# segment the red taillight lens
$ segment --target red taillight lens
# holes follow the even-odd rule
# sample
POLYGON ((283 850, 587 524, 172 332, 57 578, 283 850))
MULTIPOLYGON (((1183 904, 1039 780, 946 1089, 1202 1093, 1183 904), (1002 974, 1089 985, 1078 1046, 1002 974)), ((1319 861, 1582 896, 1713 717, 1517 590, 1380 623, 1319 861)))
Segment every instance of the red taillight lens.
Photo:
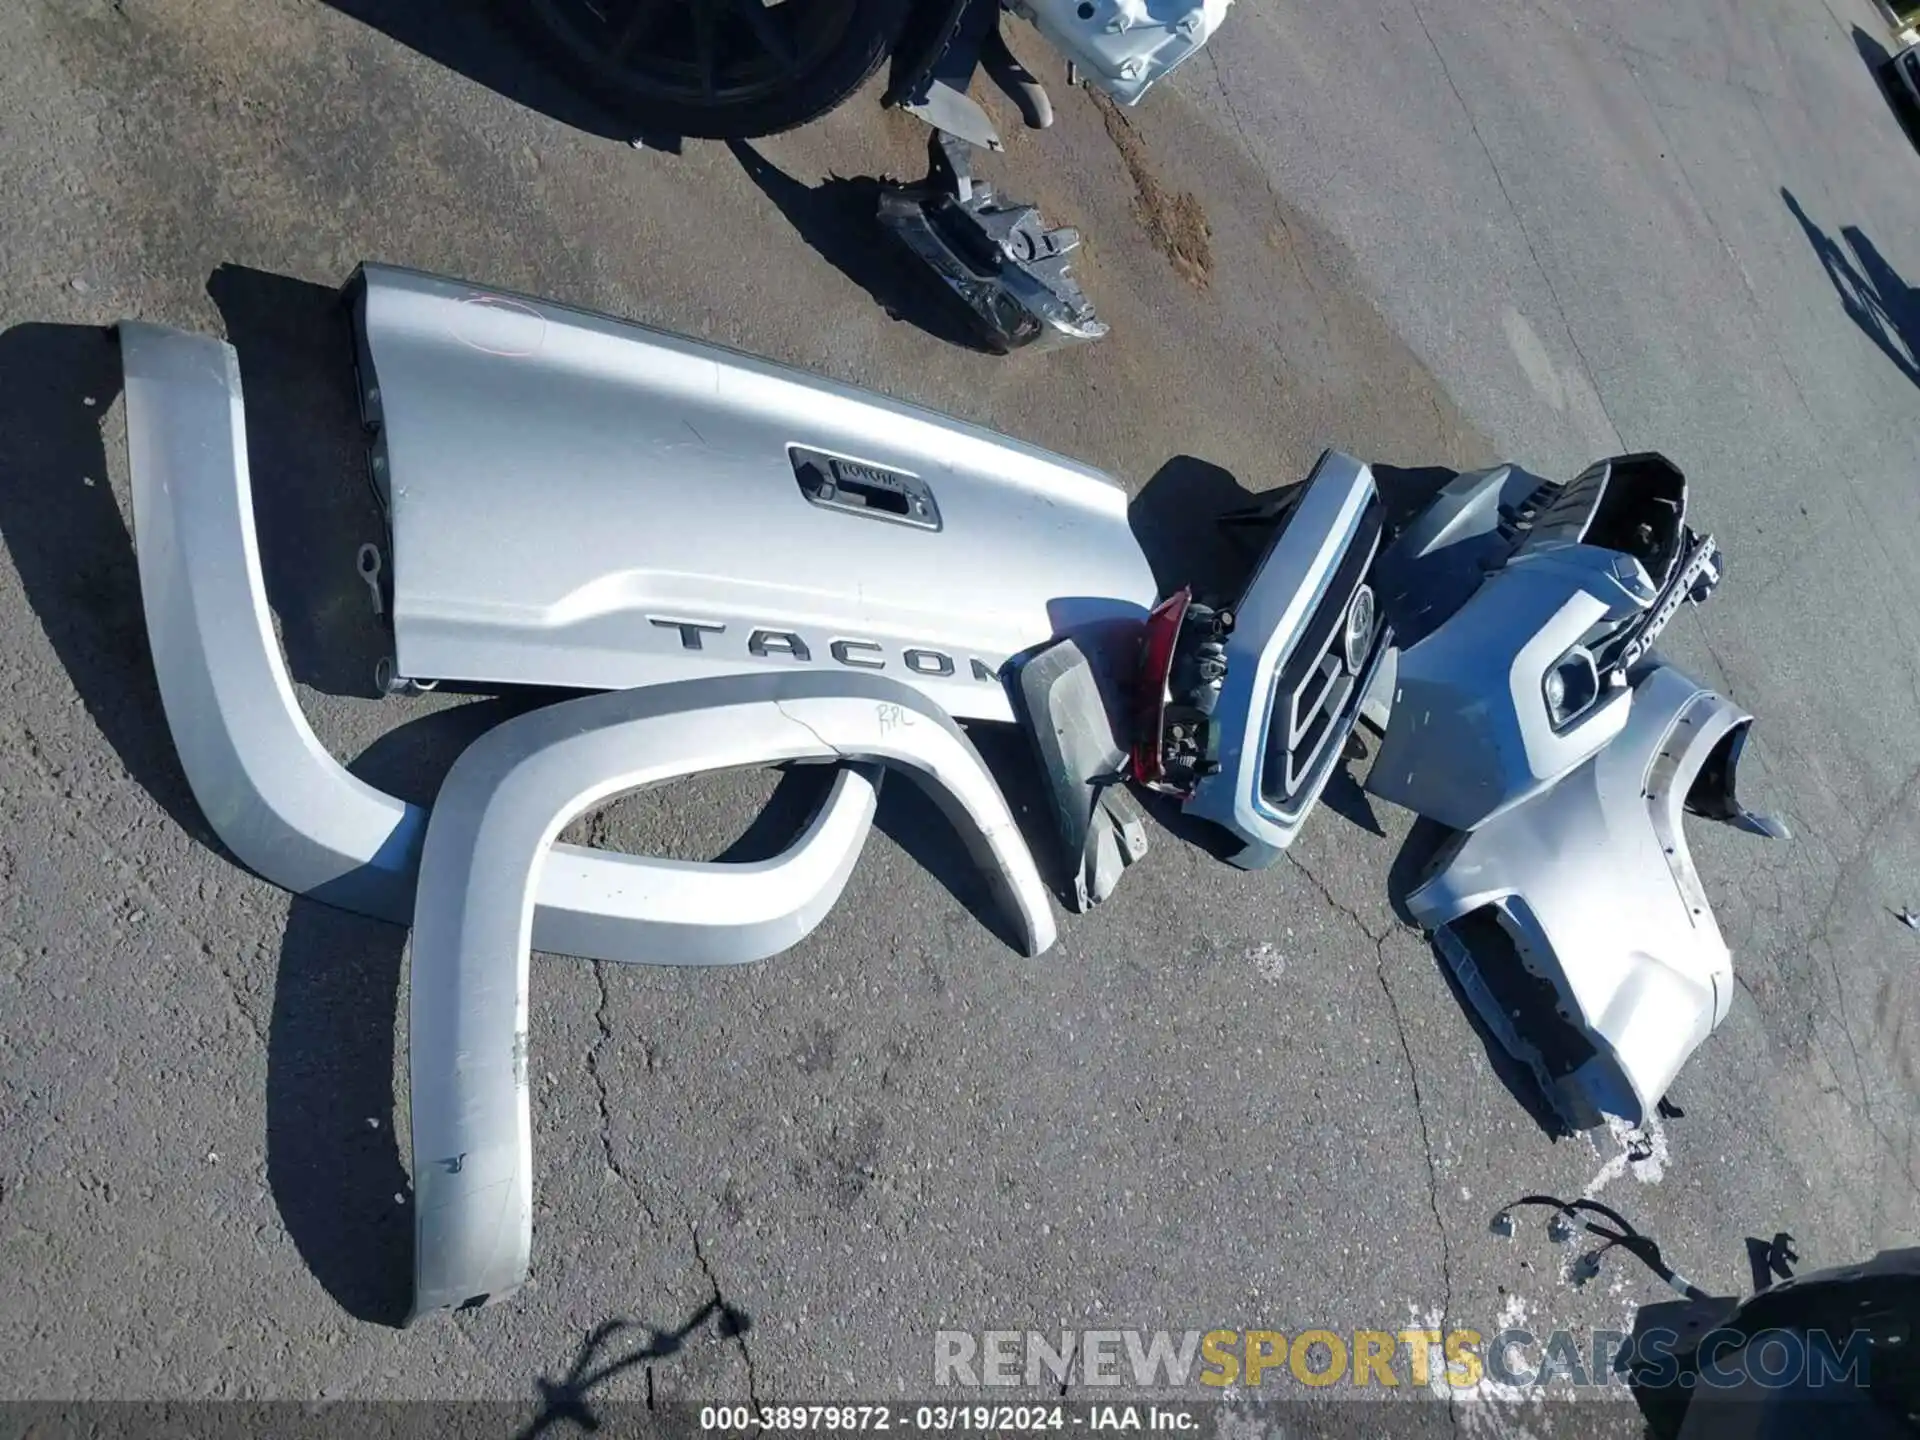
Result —
POLYGON ((1146 621, 1142 635, 1134 701, 1133 777, 1147 787, 1178 792, 1178 788, 1167 784, 1163 766, 1165 712, 1170 697, 1168 683, 1180 633, 1193 596, 1190 587, 1175 592, 1153 610, 1146 621))

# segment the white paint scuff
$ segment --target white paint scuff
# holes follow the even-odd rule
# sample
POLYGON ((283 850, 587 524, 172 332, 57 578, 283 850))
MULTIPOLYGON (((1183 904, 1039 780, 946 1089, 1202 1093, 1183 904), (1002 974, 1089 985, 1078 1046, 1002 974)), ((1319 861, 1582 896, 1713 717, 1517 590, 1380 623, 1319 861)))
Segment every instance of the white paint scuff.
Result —
POLYGON ((1251 961, 1257 974, 1269 983, 1279 983, 1284 977, 1286 966, 1285 956, 1268 943, 1262 942, 1248 949, 1246 958, 1251 961))
MULTIPOLYGON (((1518 1411, 1543 1405, 1546 1393, 1536 1388, 1505 1385, 1484 1375, 1472 1386, 1457 1387, 1449 1383, 1443 1344, 1431 1344, 1428 1348, 1428 1388, 1436 1398, 1455 1404, 1456 1433, 1474 1440, 1536 1440, 1536 1433, 1518 1411)), ((1524 1327, 1527 1306, 1518 1296, 1510 1294, 1504 1302, 1494 1330, 1485 1337, 1488 1344, 1500 1330, 1524 1327)), ((1442 1331, 1445 1317, 1440 1309, 1422 1310, 1418 1305, 1408 1304, 1410 1328, 1442 1331)))
MULTIPOLYGON (((1584 1198, 1594 1199, 1609 1185, 1628 1174, 1641 1183, 1656 1184, 1662 1180, 1670 1158, 1667 1134, 1661 1121, 1656 1113, 1645 1127, 1636 1127, 1620 1117, 1609 1115, 1605 1117, 1609 1141, 1616 1152, 1604 1162, 1581 1191, 1584 1198), (1634 1160, 1631 1156, 1638 1141, 1644 1141, 1648 1152, 1644 1159, 1634 1160)), ((1589 1132, 1588 1139, 1598 1156, 1604 1153, 1589 1132)))

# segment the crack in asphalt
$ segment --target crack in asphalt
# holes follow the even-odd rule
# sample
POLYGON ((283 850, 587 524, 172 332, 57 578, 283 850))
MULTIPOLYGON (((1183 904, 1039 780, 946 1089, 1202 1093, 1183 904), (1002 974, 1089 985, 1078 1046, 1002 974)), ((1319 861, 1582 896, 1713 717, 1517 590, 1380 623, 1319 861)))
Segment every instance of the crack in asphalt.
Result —
POLYGON ((1329 907, 1348 918, 1377 948, 1400 927, 1392 925, 1378 934, 1370 927, 1357 911, 1333 895, 1329 887, 1302 861, 1288 849, 1281 852, 1290 865, 1305 877, 1329 907))
MULTIPOLYGON (((634 1179, 617 1159, 613 1145, 610 1091, 601 1068, 601 1053, 615 1040, 609 1013, 611 996, 606 977, 607 962, 591 963, 599 994, 595 1015, 598 1036, 588 1052, 587 1066, 596 1088, 600 1124, 599 1135, 605 1166, 624 1184, 653 1227, 660 1227, 659 1217, 634 1179)), ((682 1222, 686 1225, 696 1263, 708 1285, 722 1335, 735 1341, 746 1370, 748 1401, 755 1414, 760 1410, 757 1369, 745 1335, 750 1324, 748 1314, 728 1301, 701 1242, 698 1227, 684 1206, 678 1206, 682 1222)), ((649 1409, 653 1403, 653 1372, 649 1365, 646 1378, 649 1409)), ((651 1048, 644 1046, 649 1073, 655 1068, 651 1048)))
MULTIPOLYGON (((1890 800, 1872 817, 1847 859, 1840 864, 1826 899, 1804 943, 1810 953, 1817 946, 1823 949, 1835 993, 1832 1013, 1847 1044, 1860 1093, 1857 1103, 1841 1089, 1840 1098, 1848 1109, 1856 1110, 1890 1157, 1900 1158, 1904 1147, 1896 1143, 1874 1112, 1866 1067, 1846 1007, 1846 992, 1835 943, 1830 932, 1844 890, 1889 822, 1904 812, 1920 784, 1920 766, 1909 771, 1890 800)), ((1901 1160, 1902 1179, 1908 1188, 1920 1195, 1920 1183, 1912 1176, 1910 1163, 1901 1160)), ((1837 1085, 1840 1080, 1839 1071, 1828 1061, 1837 1085)))
POLYGON ((711 1297, 718 1310, 722 1326, 729 1331, 738 1348, 746 1370, 748 1400, 753 1414, 760 1412, 755 1361, 746 1338, 747 1326, 746 1313, 728 1302, 715 1272, 704 1251, 696 1224, 689 1218, 687 1223, 695 1258, 711 1289, 711 1297))
MULTIPOLYGON (((1416 928, 1395 921, 1376 935, 1355 909, 1336 898, 1327 885, 1290 851, 1282 852, 1289 864, 1307 879, 1329 908, 1348 919, 1373 944, 1375 955, 1375 977, 1383 993, 1409 1078, 1428 1183, 1428 1204, 1438 1238, 1442 1289, 1441 1329, 1454 1308, 1452 1263, 1449 1239, 1439 1204, 1439 1176, 1425 1102, 1405 1025, 1387 976, 1386 944, 1400 933, 1420 934, 1416 928)), ((1460 1422, 1456 1401, 1450 1390, 1447 1400, 1450 1427, 1457 1435, 1460 1422)))
POLYGON ((1544 283, 1570 345, 1579 361, 1602 415, 1613 434, 1615 443, 1623 450, 1628 447, 1608 408, 1594 371, 1572 328, 1565 306, 1511 195, 1503 175, 1435 39, 1417 0, 1408 0, 1409 6, 1438 62, 1442 75, 1468 123, 1470 131, 1481 149, 1498 188, 1514 221, 1515 227, 1544 283))
MULTIPOLYGON (((1858 1115, 1891 1157, 1900 1158, 1903 1183, 1920 1195, 1920 1182, 1913 1177, 1910 1159, 1902 1158, 1909 1147, 1897 1145, 1873 1110, 1865 1064, 1846 1007, 1844 979, 1830 931, 1841 893, 1885 825, 1905 807, 1920 779, 1920 767, 1906 775, 1895 795, 1869 822, 1864 834, 1844 860, 1835 853, 1836 874, 1817 919, 1800 935, 1800 944, 1811 964, 1816 949, 1823 952, 1835 996, 1832 1012, 1846 1041, 1860 1094, 1857 1100, 1839 1084, 1840 1074, 1817 1035, 1817 995, 1810 992, 1805 1017, 1808 1044, 1821 1052, 1837 1082, 1831 1090, 1820 1086, 1820 1093, 1839 1098, 1848 1110, 1858 1115)), ((1695 630, 1716 667, 1730 683, 1734 677, 1715 647, 1698 609, 1694 606, 1695 630)), ((1758 996, 1742 974, 1735 972, 1735 983, 1766 1016, 1758 996)), ((1769 914, 1785 922, 1785 901, 1779 898, 1769 914)), ((1817 843, 1821 837, 1809 833, 1803 839, 1817 843)), ((1782 888, 1776 876, 1776 893, 1782 888)))
MULTIPOLYGON (((1422 1152, 1427 1171, 1429 1207, 1439 1240, 1442 1287, 1442 1308, 1439 1325, 1443 1333, 1454 1306, 1451 1256, 1447 1231, 1438 1202, 1439 1178, 1418 1072, 1399 1007, 1387 977, 1385 945, 1394 933, 1390 931, 1376 939, 1376 978, 1385 997, 1406 1066, 1420 1132, 1422 1152)), ((1460 1421, 1456 1401, 1449 1384, 1447 1400, 1450 1427, 1457 1435, 1460 1421)))
MULTIPOLYGON (((55 763, 37 734, 23 721, 15 720, 19 744, 7 748, 26 759, 26 769, 38 778, 41 795, 79 831, 120 865, 118 878, 129 899, 138 896, 142 907, 164 917, 202 959, 212 961, 224 984, 232 1007, 263 1053, 268 1049, 268 1028, 248 1004, 251 993, 243 983, 223 952, 216 953, 178 910, 148 884, 140 868, 72 802, 80 797, 77 792, 61 783, 62 767, 55 763)), ((26 969, 24 955, 19 969, 26 969)))
MULTIPOLYGON (((1920 765, 1908 772, 1889 801, 1873 816, 1847 859, 1840 867, 1808 938, 1808 945, 1825 944, 1836 989, 1836 1013, 1854 1053, 1857 1072, 1860 1059, 1844 1006, 1845 994, 1830 931, 1843 891, 1855 872, 1869 856, 1869 852, 1888 823, 1907 808, 1920 781, 1920 765)), ((1865 1091, 1864 1073, 1860 1073, 1864 1096, 1865 1091)))
POLYGON ((1702 606, 1696 603, 1688 605, 1687 610, 1694 621, 1693 629, 1724 684, 1724 693, 1731 699, 1739 698, 1734 694, 1737 682, 1732 668, 1720 653, 1702 616, 1702 606))
POLYGON ((1331 324, 1321 292, 1309 273, 1296 236, 1270 171, 1260 158, 1227 83, 1220 65, 1217 49, 1209 48, 1204 52, 1207 56, 1228 115, 1234 126, 1243 150, 1262 175, 1275 217, 1289 241, 1289 252, 1303 284, 1312 298, 1320 322, 1323 338, 1331 338, 1331 324))
POLYGON ((606 1168, 626 1186, 652 1227, 658 1228, 660 1223, 658 1216, 634 1179, 628 1173, 616 1156, 613 1143, 610 1090, 601 1068, 602 1051, 614 1040, 609 1016, 610 992, 606 977, 606 962, 591 962, 591 967, 598 989, 599 999, 595 1014, 598 1035, 587 1054, 587 1067, 595 1086, 599 1118, 599 1138, 606 1168))
POLYGON ((1629 40, 1596 17, 1583 15, 1578 21, 1569 21, 1536 1, 1529 6, 1533 12, 1563 35, 1576 42, 1589 39, 1623 59, 1628 56, 1640 59, 1701 86, 1716 86, 1740 92, 1750 97, 1778 103, 1784 98, 1742 80, 1733 71, 1731 59, 1722 54, 1722 71, 1717 74, 1708 74, 1688 62, 1692 57, 1651 50, 1629 40))

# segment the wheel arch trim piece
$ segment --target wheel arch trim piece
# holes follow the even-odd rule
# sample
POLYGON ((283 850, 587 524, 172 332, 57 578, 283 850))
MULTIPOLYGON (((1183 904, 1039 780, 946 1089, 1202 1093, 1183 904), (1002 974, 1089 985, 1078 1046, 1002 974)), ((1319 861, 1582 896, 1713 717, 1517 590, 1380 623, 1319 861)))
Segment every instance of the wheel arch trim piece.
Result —
MULTIPOLYGON (((272 883, 340 907, 402 924, 410 918, 427 812, 358 780, 325 751, 301 712, 272 628, 255 534, 239 368, 233 348, 212 337, 127 321, 121 326, 135 535, 147 629, 164 711, 191 790, 215 833, 238 860, 272 883)), ((797 943, 832 909, 864 843, 875 807, 875 768, 842 766, 816 816, 784 854, 753 864, 700 864, 559 845, 545 870, 532 941, 541 950, 635 963, 722 964, 759 960, 797 943)))
POLYGON ((795 673, 698 680, 590 695, 511 719, 483 735, 454 763, 431 816, 422 856, 412 941, 409 1044, 416 1223, 414 1315, 497 1299, 523 1283, 531 1251, 532 1162, 527 1063, 529 948, 536 886, 552 839, 571 816, 613 795, 672 776, 775 760, 861 757, 907 770, 952 820, 1019 930, 1023 950, 1038 955, 1054 940, 1054 919, 1046 891, 1003 796, 969 740, 936 704, 902 683, 882 677, 795 673))

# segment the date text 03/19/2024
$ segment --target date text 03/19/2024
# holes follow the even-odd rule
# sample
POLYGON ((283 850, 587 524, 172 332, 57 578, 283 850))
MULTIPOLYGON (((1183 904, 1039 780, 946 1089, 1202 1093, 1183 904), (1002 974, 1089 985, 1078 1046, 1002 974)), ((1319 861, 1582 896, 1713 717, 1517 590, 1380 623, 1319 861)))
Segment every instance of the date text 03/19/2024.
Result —
POLYGON ((699 1429, 709 1432, 831 1432, 898 1431, 920 1433, 1029 1433, 1076 1430, 1095 1432, 1152 1431, 1166 1433, 1188 1433, 1200 1428, 1194 1412, 1182 1406, 1099 1404, 1078 1406, 961 1404, 910 1405, 871 1404, 767 1406, 703 1406, 699 1413, 699 1429))

